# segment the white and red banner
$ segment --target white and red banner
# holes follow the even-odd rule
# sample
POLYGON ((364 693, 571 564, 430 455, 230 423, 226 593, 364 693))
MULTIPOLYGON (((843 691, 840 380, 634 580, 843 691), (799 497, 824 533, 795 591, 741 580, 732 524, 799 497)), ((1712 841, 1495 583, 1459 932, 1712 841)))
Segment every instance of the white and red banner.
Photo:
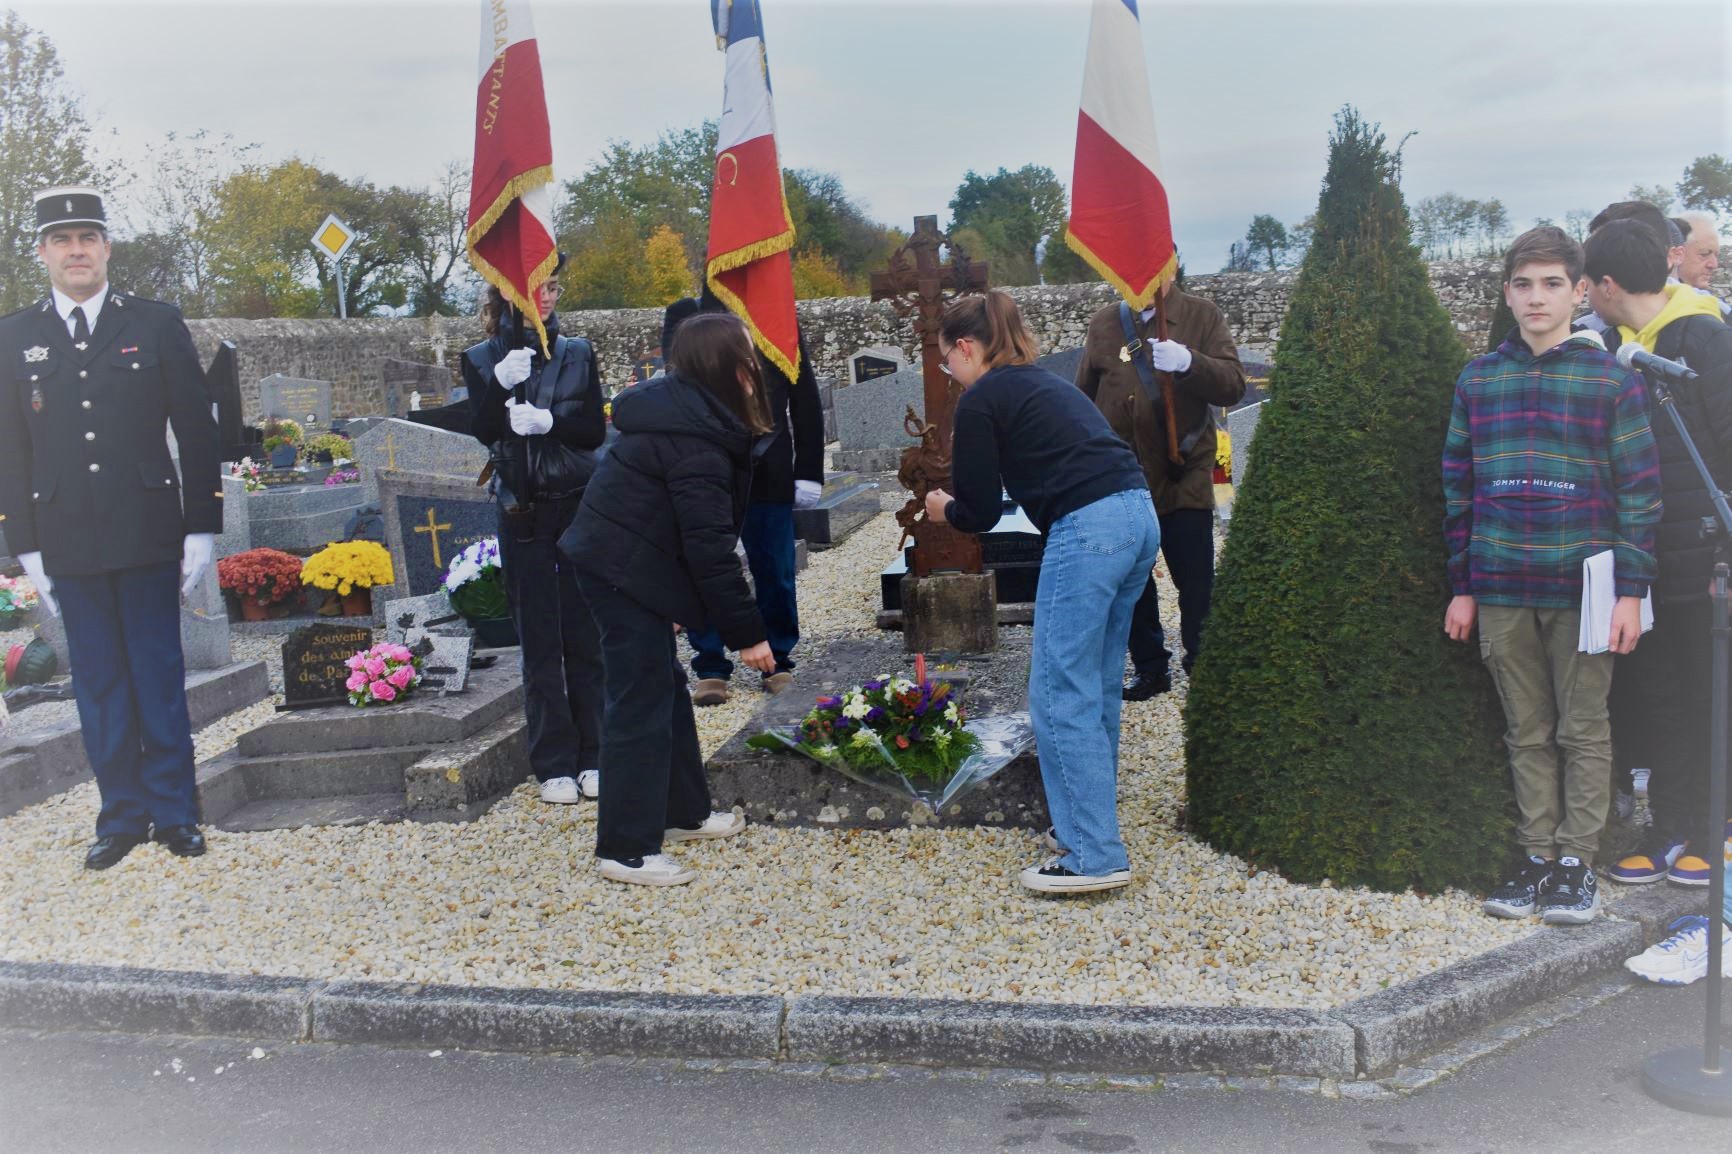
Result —
POLYGON ((481 35, 471 190, 466 245, 472 266, 533 324, 546 351, 546 335, 536 297, 537 289, 551 276, 557 263, 551 193, 553 179, 551 138, 538 48, 528 0, 481 0, 481 35))
POLYGON ((1177 271, 1177 257, 1158 149, 1152 103, 1136 0, 1094 0, 1078 128, 1066 243, 1119 292, 1137 310, 1148 308, 1177 271))
POLYGON ((799 357, 791 251, 796 237, 787 205, 777 150, 769 73, 757 0, 710 0, 719 45, 726 53, 724 108, 719 125, 705 276, 713 294, 748 325, 757 348, 792 380, 798 373, 799 357))

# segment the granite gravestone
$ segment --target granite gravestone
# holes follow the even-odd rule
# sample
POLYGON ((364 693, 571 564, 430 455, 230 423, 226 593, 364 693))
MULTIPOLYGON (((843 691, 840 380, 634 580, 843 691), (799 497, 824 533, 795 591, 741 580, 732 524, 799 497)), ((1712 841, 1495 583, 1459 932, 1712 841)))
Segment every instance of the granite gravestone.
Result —
POLYGON ((366 624, 319 623, 292 632, 282 646, 284 697, 283 711, 348 702, 345 684, 350 672, 345 663, 356 653, 368 649, 374 642, 372 628, 366 624))
POLYGON ((474 645, 473 636, 455 636, 440 634, 424 634, 410 649, 422 658, 420 689, 450 693, 461 692, 466 686, 474 645))
POLYGON ((902 371, 909 367, 909 362, 900 349, 894 346, 869 346, 858 350, 848 358, 849 380, 850 385, 902 371))
POLYGON ((394 596, 417 596, 439 591, 449 564, 468 545, 498 535, 498 504, 473 484, 438 476, 385 472, 379 478, 380 505, 385 519, 386 545, 391 554, 395 575, 394 596))
POLYGON ((456 378, 451 369, 445 366, 388 358, 382 363, 381 372, 385 403, 385 417, 404 418, 410 410, 409 398, 411 394, 419 394, 421 408, 434 408, 450 403, 457 386, 456 378))
POLYGON ((1260 421, 1262 402, 1232 410, 1227 415, 1227 429, 1231 442, 1231 478, 1235 488, 1244 483, 1250 446, 1260 421))
POLYGON ((302 425, 306 432, 322 431, 330 426, 331 418, 331 382, 294 378, 275 374, 259 381, 260 409, 263 418, 288 418, 302 425))
POLYGON ((437 631, 464 634, 469 631, 461 616, 454 611, 444 590, 419 596, 389 600, 383 603, 383 612, 387 641, 410 646, 417 644, 428 633, 437 631))
POLYGON ((647 380, 664 370, 664 360, 658 351, 645 351, 634 359, 631 376, 631 383, 640 383, 647 380))
MULTIPOLYGON (((838 439, 843 450, 901 450, 918 442, 907 432, 904 423, 908 407, 912 405, 918 415, 924 402, 922 371, 918 368, 900 371, 837 390, 834 396, 838 439)), ((855 468, 860 466, 838 462, 838 468, 855 468)))
POLYGON ((483 493, 473 482, 489 459, 488 449, 472 437, 401 419, 386 419, 371 427, 354 440, 352 452, 362 477, 362 503, 367 506, 380 504, 378 481, 382 473, 391 471, 464 480, 470 483, 472 496, 483 493))
POLYGON ((222 455, 220 460, 232 462, 249 457, 262 458, 262 435, 259 430, 246 426, 244 419, 244 407, 240 389, 238 349, 232 341, 222 341, 205 372, 206 385, 212 401, 216 406, 222 455))
POLYGON ((1078 368, 1086 354, 1086 349, 1079 346, 1042 355, 1036 359, 1036 364, 1046 369, 1068 382, 1075 382, 1078 368))

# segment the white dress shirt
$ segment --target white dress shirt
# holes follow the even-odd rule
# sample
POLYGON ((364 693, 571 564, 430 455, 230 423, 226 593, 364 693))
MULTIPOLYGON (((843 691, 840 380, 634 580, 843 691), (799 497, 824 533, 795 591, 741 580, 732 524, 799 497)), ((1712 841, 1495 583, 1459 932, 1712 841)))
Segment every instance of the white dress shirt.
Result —
POLYGON ((82 302, 76 301, 63 293, 57 288, 51 289, 56 310, 66 326, 69 336, 73 335, 75 328, 75 322, 72 316, 73 308, 82 308, 90 331, 94 333, 100 312, 108 294, 108 286, 106 281, 95 295, 82 302))

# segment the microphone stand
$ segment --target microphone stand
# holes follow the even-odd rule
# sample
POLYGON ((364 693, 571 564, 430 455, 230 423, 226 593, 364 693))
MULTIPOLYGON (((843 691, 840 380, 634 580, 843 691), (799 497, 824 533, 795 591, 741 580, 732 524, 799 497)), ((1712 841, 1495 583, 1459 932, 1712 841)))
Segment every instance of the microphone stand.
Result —
MULTIPOLYGON (((1728 694, 1732 687, 1732 592, 1728 588, 1732 569, 1723 560, 1714 565, 1711 597, 1712 617, 1710 784, 1708 811, 1709 832, 1704 851, 1710 862, 1707 934, 1706 1012, 1703 1047, 1671 1049, 1651 1055, 1643 1062, 1643 1090, 1666 1105, 1696 1113, 1732 1117, 1732 1054, 1721 1043, 1723 964, 1722 928, 1725 904, 1725 857, 1723 845, 1727 798, 1728 736, 1728 694)), ((1732 541, 1732 509, 1700 454, 1666 382, 1652 378, 1649 386, 1659 406, 1668 413, 1710 495, 1716 514, 1703 520, 1702 534, 1732 541)))

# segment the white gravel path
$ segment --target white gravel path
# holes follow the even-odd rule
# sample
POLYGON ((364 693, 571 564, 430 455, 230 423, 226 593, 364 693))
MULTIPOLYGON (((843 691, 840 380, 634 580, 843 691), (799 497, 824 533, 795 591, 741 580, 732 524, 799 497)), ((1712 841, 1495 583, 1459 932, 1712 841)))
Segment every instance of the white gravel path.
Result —
MULTIPOLYGON (((546 807, 526 783, 476 823, 383 825, 245 834, 210 831, 211 855, 189 863, 147 846, 105 874, 80 869, 97 803, 91 784, 0 821, 0 955, 10 959, 131 965, 242 973, 659 992, 896 995, 1084 1003, 1195 1004, 1327 1008, 1526 935, 1532 927, 1484 918, 1472 894, 1398 895, 1291 884, 1214 851, 1174 827, 1183 802, 1181 681, 1171 695, 1126 707, 1120 812, 1137 879, 1129 890, 1079 899, 1049 900, 1022 892, 1014 872, 1042 855, 1034 833, 994 829, 848 831, 753 828, 729 841, 673 849, 700 870, 698 882, 666 891, 615 885, 592 873, 593 806, 546 807)), ((802 625, 807 636, 872 635, 878 569, 894 548, 896 524, 884 513, 837 549, 815 554, 800 581, 802 625)), ((762 701, 748 672, 736 677, 733 702, 697 713, 706 752, 717 748, 762 701)), ((200 757, 219 751, 270 711, 266 701, 199 734, 200 757)), ((281 639, 236 639, 239 654, 265 656, 281 639)), ((1177 617, 1169 586, 1163 612, 1177 617)))

